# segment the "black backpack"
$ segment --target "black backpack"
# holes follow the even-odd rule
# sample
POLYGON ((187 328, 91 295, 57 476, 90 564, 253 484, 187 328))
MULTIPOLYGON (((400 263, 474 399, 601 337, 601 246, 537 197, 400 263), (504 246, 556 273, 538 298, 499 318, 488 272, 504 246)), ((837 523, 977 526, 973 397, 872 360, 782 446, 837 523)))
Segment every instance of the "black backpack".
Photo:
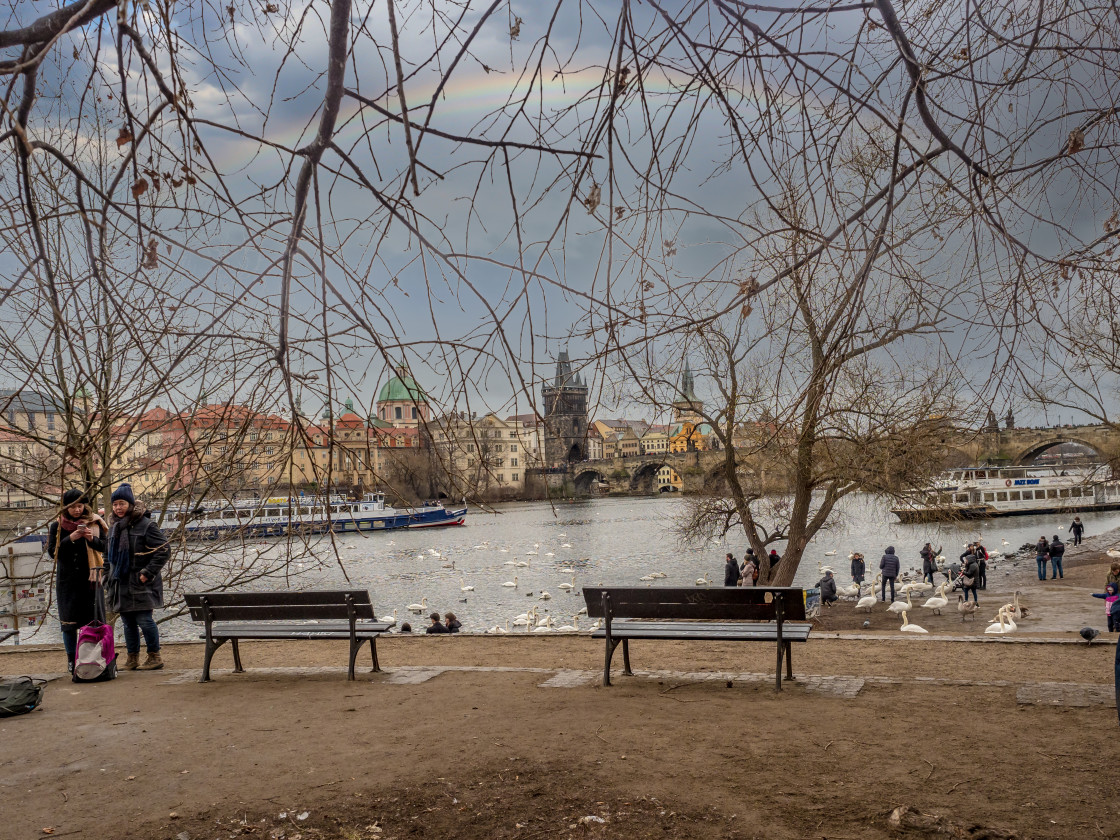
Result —
POLYGON ((8 680, 0 681, 0 717, 8 717, 30 712, 40 706, 46 683, 46 680, 25 676, 8 680))

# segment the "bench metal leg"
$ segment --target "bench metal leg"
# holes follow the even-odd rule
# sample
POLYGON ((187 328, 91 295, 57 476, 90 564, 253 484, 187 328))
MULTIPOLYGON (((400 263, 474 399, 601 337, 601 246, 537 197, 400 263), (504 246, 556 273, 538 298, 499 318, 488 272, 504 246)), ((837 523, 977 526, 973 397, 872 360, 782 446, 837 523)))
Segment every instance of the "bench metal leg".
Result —
POLYGON ((371 651, 372 663, 372 672, 381 672, 376 649, 376 637, 370 637, 369 642, 371 651))
POLYGON ((782 673, 784 646, 782 641, 780 639, 777 644, 776 684, 776 690, 780 692, 782 689, 782 673))
POLYGON ((212 658, 214 653, 227 639, 214 642, 207 638, 203 671, 200 680, 201 683, 210 681, 210 667, 212 658))
POLYGON ((231 640, 233 654, 235 666, 234 671, 236 673, 243 673, 244 669, 240 660, 238 639, 235 638, 231 640))
POLYGON ((624 675, 633 676, 630 664, 628 645, 628 639, 624 639, 622 642, 624 661, 624 675))
POLYGON ((786 670, 786 680, 792 681, 794 678, 792 670, 791 642, 785 640, 784 644, 785 648, 786 670))
POLYGON ((610 686, 610 666, 612 657, 615 649, 619 643, 617 640, 611 639, 606 640, 603 686, 610 686))
POLYGON ((362 642, 358 641, 351 641, 350 648, 348 674, 348 680, 352 681, 356 679, 355 674, 355 663, 357 654, 361 646, 362 642))

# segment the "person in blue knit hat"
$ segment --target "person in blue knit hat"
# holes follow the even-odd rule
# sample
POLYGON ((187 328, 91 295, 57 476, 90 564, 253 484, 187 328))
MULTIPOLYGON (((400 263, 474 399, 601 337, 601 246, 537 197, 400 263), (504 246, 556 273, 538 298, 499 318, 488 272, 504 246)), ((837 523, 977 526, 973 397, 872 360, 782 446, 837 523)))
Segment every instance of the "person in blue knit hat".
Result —
POLYGON ((136 501, 130 484, 123 483, 111 494, 112 510, 107 548, 107 560, 110 568, 108 592, 111 608, 120 614, 123 625, 127 658, 124 666, 125 670, 156 670, 163 667, 158 629, 153 617, 153 610, 163 606, 163 588, 161 572, 170 555, 169 543, 142 503, 136 501), (147 656, 143 664, 139 663, 140 634, 146 643, 147 656))

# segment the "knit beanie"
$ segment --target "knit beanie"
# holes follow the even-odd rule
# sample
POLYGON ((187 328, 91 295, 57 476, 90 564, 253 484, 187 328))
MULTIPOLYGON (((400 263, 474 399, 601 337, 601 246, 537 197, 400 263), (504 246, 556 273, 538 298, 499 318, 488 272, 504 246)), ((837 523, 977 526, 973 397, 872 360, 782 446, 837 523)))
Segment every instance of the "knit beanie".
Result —
POLYGON ((71 488, 64 493, 62 499, 62 507, 66 508, 82 500, 82 492, 76 488, 71 488))
POLYGON ((135 505, 135 498, 133 494, 132 489, 129 483, 122 483, 112 494, 111 501, 123 500, 127 502, 131 505, 135 505))

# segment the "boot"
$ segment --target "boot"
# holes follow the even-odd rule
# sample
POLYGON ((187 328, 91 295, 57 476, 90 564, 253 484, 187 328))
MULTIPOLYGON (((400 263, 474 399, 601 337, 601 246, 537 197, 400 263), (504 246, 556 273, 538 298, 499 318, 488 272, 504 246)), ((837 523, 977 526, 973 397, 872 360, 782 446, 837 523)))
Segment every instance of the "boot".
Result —
POLYGON ((124 670, 137 670, 139 663, 139 653, 128 653, 124 667, 123 665, 124 670))
POLYGON ((155 670, 162 669, 164 665, 161 655, 158 651, 153 653, 148 653, 144 663, 138 666, 136 670, 155 670))

